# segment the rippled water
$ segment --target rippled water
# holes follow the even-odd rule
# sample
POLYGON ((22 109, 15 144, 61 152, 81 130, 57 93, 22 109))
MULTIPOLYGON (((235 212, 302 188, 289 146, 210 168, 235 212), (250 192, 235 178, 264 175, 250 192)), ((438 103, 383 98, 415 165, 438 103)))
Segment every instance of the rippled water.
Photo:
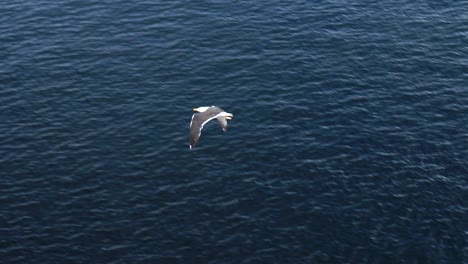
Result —
POLYGON ((0 8, 0 191, 0 257, 1 263, 468 263, 468 70, 468 3, 464 1, 177 1, 25 1, 4 2, 0 8), (225 135, 214 121, 206 126, 196 149, 188 150, 188 129, 193 107, 216 104, 235 115, 225 135))

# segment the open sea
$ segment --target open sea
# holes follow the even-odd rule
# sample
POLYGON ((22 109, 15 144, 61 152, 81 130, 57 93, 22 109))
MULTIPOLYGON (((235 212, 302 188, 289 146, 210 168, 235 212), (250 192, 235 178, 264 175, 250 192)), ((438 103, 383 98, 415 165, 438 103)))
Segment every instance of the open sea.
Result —
POLYGON ((434 0, 317 0, 199 1, 103 0, 5 0, 0 7, 0 263, 237 263, 468 263, 468 1, 434 0), (216 105, 235 115, 225 134, 215 120, 206 125, 196 149, 189 150, 189 126, 193 107, 216 105))

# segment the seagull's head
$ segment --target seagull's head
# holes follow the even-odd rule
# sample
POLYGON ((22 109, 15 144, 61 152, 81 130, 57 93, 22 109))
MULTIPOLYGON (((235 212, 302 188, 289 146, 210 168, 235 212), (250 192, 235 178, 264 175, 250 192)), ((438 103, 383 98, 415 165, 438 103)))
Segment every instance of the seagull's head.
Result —
POLYGON ((195 112, 201 112, 199 113, 204 112, 207 110, 208 110, 209 107, 203 106, 205 107, 201 107, 195 108, 192 110, 195 112))
POLYGON ((220 113, 220 115, 225 117, 227 120, 231 120, 233 118, 233 114, 225 112, 221 112, 223 113, 220 113))

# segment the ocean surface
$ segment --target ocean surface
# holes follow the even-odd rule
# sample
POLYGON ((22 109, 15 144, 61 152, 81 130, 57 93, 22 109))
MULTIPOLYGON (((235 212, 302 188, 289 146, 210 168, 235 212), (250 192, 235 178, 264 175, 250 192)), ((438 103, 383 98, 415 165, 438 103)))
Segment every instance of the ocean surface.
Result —
POLYGON ((416 263, 468 263, 468 1, 429 0, 363 1, 326 0, 312 1, 260 1, 41 0, 5 1, 0 7, 0 263, 416 263), (196 149, 189 150, 188 133, 193 107, 216 105, 235 115, 226 134, 215 121, 206 125, 196 149))

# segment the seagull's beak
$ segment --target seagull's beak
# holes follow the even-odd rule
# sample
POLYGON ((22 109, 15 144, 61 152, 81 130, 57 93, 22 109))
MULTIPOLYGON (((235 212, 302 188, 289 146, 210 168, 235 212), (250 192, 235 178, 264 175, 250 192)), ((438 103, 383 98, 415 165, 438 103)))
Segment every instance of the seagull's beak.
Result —
POLYGON ((227 120, 231 120, 233 118, 231 116, 227 116, 225 117, 227 120))
POLYGON ((198 112, 198 108, 194 108, 193 110, 194 112, 198 112))

